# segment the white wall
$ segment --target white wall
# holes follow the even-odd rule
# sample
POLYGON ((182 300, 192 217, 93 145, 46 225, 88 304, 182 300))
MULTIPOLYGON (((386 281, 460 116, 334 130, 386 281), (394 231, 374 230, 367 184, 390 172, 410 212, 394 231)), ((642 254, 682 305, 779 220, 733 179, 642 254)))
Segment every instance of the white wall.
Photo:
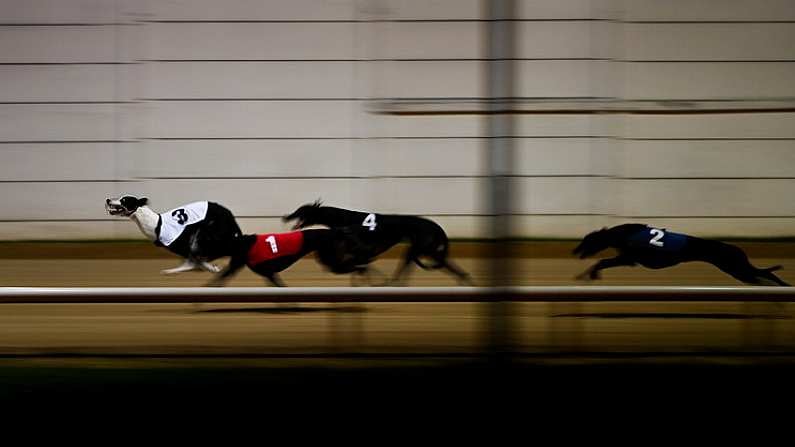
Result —
MULTIPOLYGON (((328 203, 358 209, 427 215, 441 222, 453 237, 488 237, 485 196, 485 122, 480 101, 485 95, 485 5, 475 0, 0 0, 0 239, 140 238, 134 225, 105 215, 103 198, 124 192, 149 195, 156 209, 166 209, 191 200, 212 199, 233 209, 247 232, 285 229, 278 218, 302 203, 322 198, 328 203)), ((795 234, 795 210, 788 199, 795 190, 795 113, 791 112, 795 90, 795 3, 785 0, 518 0, 516 94, 522 98, 516 120, 514 179, 517 235, 527 237, 578 237, 596 226, 631 219, 714 236, 790 236, 795 234)))

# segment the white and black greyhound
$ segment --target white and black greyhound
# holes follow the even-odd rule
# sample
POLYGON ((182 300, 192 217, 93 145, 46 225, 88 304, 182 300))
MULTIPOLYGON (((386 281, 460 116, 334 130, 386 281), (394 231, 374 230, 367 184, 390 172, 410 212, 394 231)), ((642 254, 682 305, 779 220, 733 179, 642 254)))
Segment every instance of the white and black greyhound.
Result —
POLYGON ((123 195, 117 198, 107 198, 104 206, 110 215, 128 217, 137 224, 142 233, 157 246, 163 247, 185 259, 181 266, 160 271, 164 274, 172 274, 194 270, 203 270, 215 273, 219 272, 221 268, 209 262, 215 259, 230 255, 231 241, 243 235, 232 213, 226 208, 214 202, 202 201, 190 203, 159 214, 147 206, 149 198, 123 195))

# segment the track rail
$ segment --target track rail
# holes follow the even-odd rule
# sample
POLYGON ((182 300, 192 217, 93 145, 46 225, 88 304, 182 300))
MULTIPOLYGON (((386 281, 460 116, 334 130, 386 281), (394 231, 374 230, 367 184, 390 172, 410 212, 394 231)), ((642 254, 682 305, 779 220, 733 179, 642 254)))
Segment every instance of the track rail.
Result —
POLYGON ((275 288, 245 287, 213 288, 192 287, 170 288, 155 287, 143 288, 116 287, 112 288, 66 288, 0 287, 0 304, 25 303, 225 303, 231 302, 264 303, 344 303, 387 302, 420 303, 442 302, 451 303, 507 301, 512 302, 658 302, 665 301, 688 302, 795 302, 795 287, 717 287, 645 286, 533 286, 527 287, 488 288, 484 287, 309 287, 275 288))

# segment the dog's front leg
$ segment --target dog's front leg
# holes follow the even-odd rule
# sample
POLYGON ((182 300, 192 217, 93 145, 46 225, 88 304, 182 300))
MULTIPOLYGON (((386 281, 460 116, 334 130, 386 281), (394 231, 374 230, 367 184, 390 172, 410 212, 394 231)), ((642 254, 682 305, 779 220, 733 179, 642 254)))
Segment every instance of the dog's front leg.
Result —
POLYGON ((607 268, 622 266, 634 266, 635 262, 620 256, 612 258, 602 259, 592 266, 580 274, 576 276, 576 280, 596 280, 601 278, 600 271, 607 268))
POLYGON ((200 268, 205 271, 213 273, 217 273, 221 271, 221 268, 214 264, 210 263, 206 261, 200 261, 199 264, 200 268))
POLYGON ((161 274, 168 275, 195 270, 199 266, 192 261, 187 258, 180 266, 173 268, 169 269, 161 270, 161 274))
POLYGON ((241 268, 245 265, 245 258, 235 257, 233 256, 230 260, 226 267, 219 273, 212 278, 206 285, 208 287, 222 287, 230 276, 234 275, 241 268))
MULTIPOLYGON (((581 273, 576 276, 575 277, 576 280, 581 281, 586 280, 590 280, 595 279, 591 276, 595 273, 594 272, 596 265, 593 265, 581 273)), ((596 274, 598 278, 598 273, 596 273, 596 274)))

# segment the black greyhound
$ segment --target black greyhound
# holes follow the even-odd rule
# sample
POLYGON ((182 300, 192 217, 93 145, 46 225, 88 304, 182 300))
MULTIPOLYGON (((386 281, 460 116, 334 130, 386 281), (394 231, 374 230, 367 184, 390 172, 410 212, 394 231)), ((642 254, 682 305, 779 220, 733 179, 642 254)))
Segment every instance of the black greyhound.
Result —
POLYGON ((356 231, 361 250, 356 256, 364 256, 363 262, 370 262, 376 257, 401 241, 408 241, 409 247, 407 252, 390 283, 400 283, 407 275, 412 262, 424 269, 445 269, 455 275, 459 283, 471 284, 470 275, 452 262, 449 258, 449 241, 445 231, 436 223, 423 217, 408 215, 389 215, 355 211, 322 205, 319 200, 314 203, 304 205, 282 219, 287 222, 295 220, 294 230, 313 225, 324 225, 331 228, 354 227, 367 228, 367 231, 356 231), (432 264, 426 264, 419 260, 426 256, 435 262, 432 264))
POLYGON ((232 242, 230 248, 232 254, 228 265, 208 283, 208 286, 221 286, 231 276, 244 266, 248 266, 254 272, 266 278, 274 285, 281 287, 285 286, 277 274, 286 269, 303 257, 310 253, 315 252, 318 261, 332 272, 337 274, 354 273, 362 273, 367 269, 366 264, 359 261, 362 257, 359 253, 358 240, 353 233, 358 229, 340 229, 313 229, 281 233, 272 233, 244 235, 232 242))
POLYGON ((790 286, 772 273, 782 267, 778 266, 761 269, 754 267, 749 261, 747 256, 739 247, 719 241, 704 239, 683 234, 669 232, 665 229, 656 228, 643 224, 630 223, 602 229, 586 235, 573 252, 581 258, 586 258, 608 248, 615 248, 619 254, 615 257, 601 260, 578 276, 577 279, 598 279, 600 270, 612 267, 641 265, 653 269, 660 269, 691 261, 700 261, 709 263, 738 280, 751 285, 769 285, 790 286))

